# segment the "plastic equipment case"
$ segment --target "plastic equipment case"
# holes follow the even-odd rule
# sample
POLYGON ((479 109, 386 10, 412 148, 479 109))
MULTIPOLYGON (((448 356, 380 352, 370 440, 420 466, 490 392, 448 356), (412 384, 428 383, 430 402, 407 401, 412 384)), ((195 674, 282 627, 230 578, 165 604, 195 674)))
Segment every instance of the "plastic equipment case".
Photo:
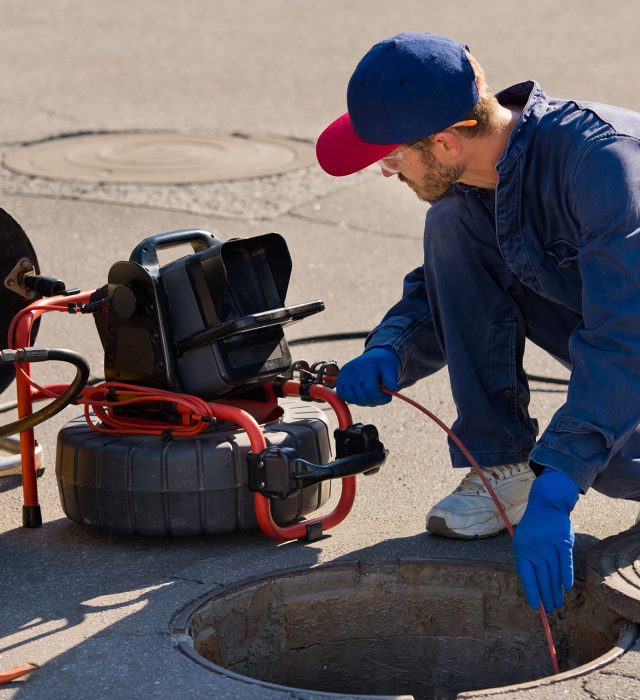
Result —
POLYGON ((323 310, 324 304, 319 300, 288 307, 284 303, 292 266, 286 243, 280 234, 270 233, 247 239, 233 239, 223 242, 209 232, 198 230, 179 230, 144 239, 134 250, 128 262, 115 262, 110 271, 108 281, 108 323, 102 322, 101 335, 105 351, 105 372, 107 380, 124 381, 193 394, 211 400, 237 389, 243 390, 261 384, 289 368, 291 359, 282 326, 323 310), (157 249, 190 243, 196 254, 159 266, 157 249))

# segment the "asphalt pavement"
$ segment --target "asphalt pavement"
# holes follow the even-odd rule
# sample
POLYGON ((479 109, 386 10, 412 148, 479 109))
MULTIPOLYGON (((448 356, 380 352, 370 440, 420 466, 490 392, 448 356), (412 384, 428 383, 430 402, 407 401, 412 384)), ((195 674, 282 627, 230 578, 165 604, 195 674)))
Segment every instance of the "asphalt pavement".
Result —
MULTIPOLYGON (((596 100, 640 110, 636 81, 640 6, 629 0, 607 6, 591 0, 471 3, 437 3, 430 0, 352 0, 341 3, 330 0, 202 0, 129 2, 0 0, 0 149, 2 156, 31 143, 73 135, 130 131, 275 137, 310 147, 326 124, 345 111, 345 85, 358 60, 375 41, 406 29, 447 34, 467 43, 483 66, 493 89, 536 78, 550 95, 596 100)), ((375 423, 390 455, 379 474, 360 478, 352 514, 326 538, 309 544, 277 544, 258 532, 179 538, 124 537, 97 532, 68 521, 61 509, 54 470, 57 432, 80 411, 71 407, 36 429, 47 467, 38 483, 44 523, 38 530, 21 528, 22 491, 19 477, 0 478, 0 671, 28 661, 41 665, 30 677, 0 687, 0 699, 212 697, 218 699, 312 697, 301 691, 282 691, 240 682, 197 666, 176 649, 171 622, 186 605, 209 592, 248 577, 284 569, 344 561, 380 562, 411 557, 513 562, 508 536, 476 541, 452 541, 425 534, 424 521, 428 507, 456 487, 462 472, 450 468, 444 434, 415 411, 395 400, 386 408, 352 410, 356 420, 375 423)), ((94 288, 105 283, 111 263, 127 259, 134 246, 146 236, 182 228, 202 228, 225 238, 277 231, 286 238, 294 264, 287 302, 294 303, 323 298, 327 310, 290 328, 288 338, 369 330, 400 294, 403 275, 420 263, 424 207, 404 185, 370 170, 348 178, 331 178, 312 162, 297 170, 201 184, 92 183, 21 174, 0 166, 0 205, 23 226, 35 248, 42 272, 64 279, 68 287, 94 288)), ((640 647, 604 669, 554 686, 506 692, 508 698, 640 698, 640 647)), ((584 575, 584 554, 594 543, 633 526, 638 505, 588 492, 575 509, 577 574, 584 575)), ((52 314, 42 321, 37 345, 70 348, 86 356, 95 374, 102 374, 103 353, 90 318, 52 314)), ((456 417, 445 370, 407 390, 448 424, 456 417)), ((361 339, 293 346, 295 359, 346 361, 361 352, 361 339)), ((532 387, 531 411, 543 427, 565 399, 562 386, 536 382, 532 387)), ((565 378, 566 370, 535 347, 529 347, 525 365, 531 374, 565 378)), ((65 381, 69 371, 60 365, 37 367, 42 382, 65 381)), ((4 402, 14 399, 14 386, 1 395, 4 402)))

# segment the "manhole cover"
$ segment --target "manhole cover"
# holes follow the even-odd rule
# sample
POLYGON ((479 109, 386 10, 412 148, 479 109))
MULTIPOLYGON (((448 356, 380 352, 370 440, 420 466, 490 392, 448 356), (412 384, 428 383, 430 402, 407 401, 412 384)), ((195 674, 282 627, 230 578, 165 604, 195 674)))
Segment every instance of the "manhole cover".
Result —
POLYGON ((640 527, 637 526, 602 541, 590 550, 587 560, 587 580, 593 588, 598 587, 599 593, 608 606, 626 618, 640 623, 640 527))
POLYGON ((120 132, 113 133, 74 135, 30 144, 9 152, 4 159, 4 165, 14 172, 53 179, 80 181, 149 184, 168 184, 225 181, 269 175, 309 166, 315 159, 313 145, 304 141, 273 136, 258 137, 241 134, 219 135, 195 135, 165 132, 120 132))
POLYGON ((313 691, 372 696, 452 699, 461 693, 518 684, 518 689, 551 683, 595 670, 619 656, 635 642, 637 627, 609 610, 596 597, 578 586, 568 596, 564 609, 550 618, 562 674, 550 678, 551 665, 538 614, 526 606, 514 569, 493 563, 434 560, 406 560, 392 563, 364 564, 349 562, 275 573, 219 590, 189 606, 175 621, 174 630, 180 650, 202 665, 237 680, 291 691, 291 687, 313 691))

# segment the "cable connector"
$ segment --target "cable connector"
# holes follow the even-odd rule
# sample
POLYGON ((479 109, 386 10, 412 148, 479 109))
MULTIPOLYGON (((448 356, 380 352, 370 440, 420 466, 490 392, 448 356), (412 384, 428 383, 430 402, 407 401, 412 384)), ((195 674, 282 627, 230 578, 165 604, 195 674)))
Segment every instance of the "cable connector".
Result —
POLYGON ((10 349, 0 350, 0 364, 11 364, 17 362, 31 362, 46 361, 49 356, 49 350, 46 348, 42 349, 34 348, 24 349, 26 348, 20 348, 18 349, 10 349))
POLYGON ((63 281, 55 277, 33 274, 25 274, 22 278, 22 282, 25 287, 34 291, 38 296, 50 297, 62 294, 66 291, 66 286, 63 281))
POLYGON ((68 302, 67 307, 68 313, 73 314, 92 314, 98 312, 107 306, 107 299, 101 299, 81 304, 74 302, 68 302))

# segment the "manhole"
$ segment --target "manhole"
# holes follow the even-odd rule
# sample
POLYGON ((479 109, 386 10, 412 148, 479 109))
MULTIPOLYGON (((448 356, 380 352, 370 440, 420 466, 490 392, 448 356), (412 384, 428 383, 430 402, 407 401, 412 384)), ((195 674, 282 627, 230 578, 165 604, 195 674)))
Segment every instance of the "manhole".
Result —
POLYGON ((638 634, 635 624, 624 620, 578 586, 572 591, 563 610, 550 619, 562 673, 550 679, 550 661, 538 614, 526 606, 513 568, 486 562, 463 562, 447 560, 404 560, 393 563, 363 564, 351 562, 280 572, 219 590, 191 605, 177 617, 174 628, 180 650, 202 665, 240 681, 281 688, 355 695, 450 699, 463 692, 519 684, 524 688, 583 674, 612 661, 630 647, 638 634))
POLYGON ((226 181, 274 174, 309 166, 315 159, 313 146, 305 141, 274 136, 252 136, 244 134, 214 135, 157 132, 126 132, 72 135, 26 145, 7 153, 4 158, 4 166, 17 173, 54 179, 77 181, 149 184, 167 184, 226 181))

